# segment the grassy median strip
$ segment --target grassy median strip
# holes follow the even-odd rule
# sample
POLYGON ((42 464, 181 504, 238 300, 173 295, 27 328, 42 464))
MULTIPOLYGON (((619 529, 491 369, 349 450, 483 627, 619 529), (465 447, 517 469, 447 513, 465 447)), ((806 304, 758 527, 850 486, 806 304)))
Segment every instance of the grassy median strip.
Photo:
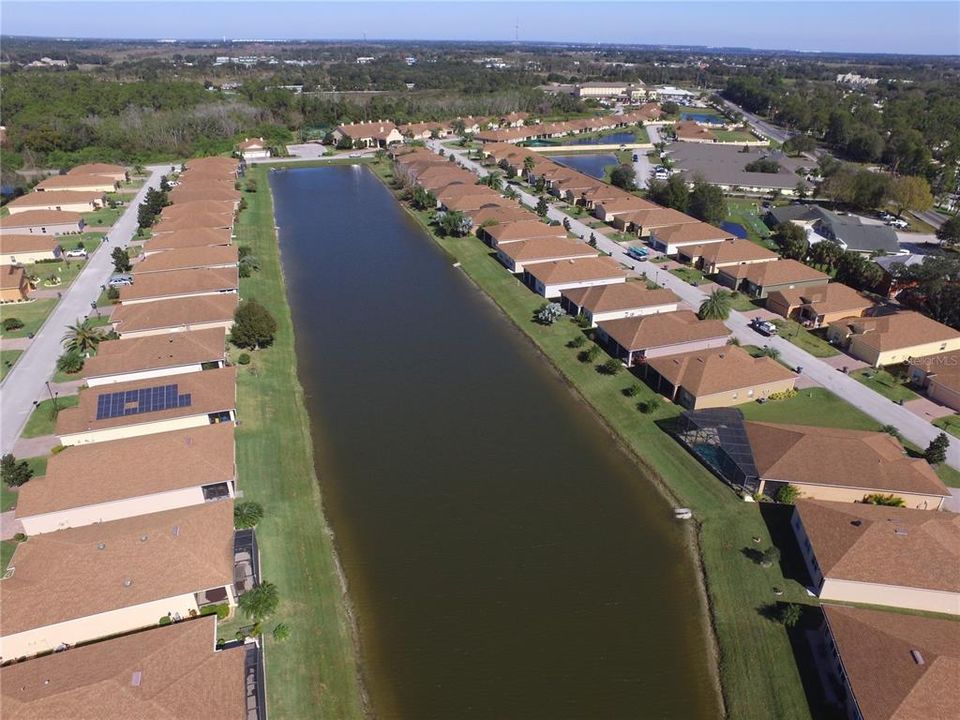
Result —
MULTIPOLYGON (((492 250, 475 237, 442 238, 431 232, 428 214, 409 210, 466 273, 539 348, 561 374, 598 413, 645 469, 678 503, 693 508, 699 522, 698 549, 703 564, 713 624, 719 646, 720 680, 729 718, 765 720, 772 717, 787 719, 811 717, 788 634, 781 625, 768 619, 770 606, 777 601, 810 603, 799 583, 784 578, 779 566, 764 569, 750 557, 773 543, 757 505, 742 502, 677 444, 662 426, 679 413, 676 407, 663 402, 654 413, 641 413, 639 406, 654 399, 654 392, 641 383, 636 395, 629 396, 625 390, 639 382, 625 371, 612 376, 598 372, 596 363, 605 361, 606 355, 594 362, 581 362, 578 355, 591 344, 575 349, 567 344, 583 332, 568 318, 546 327, 532 321, 532 315, 545 301, 522 285, 492 255, 492 250), (783 590, 783 596, 774 595, 774 586, 783 590)), ((388 183, 391 169, 384 162, 371 168, 388 183)))
POLYGON ((279 611, 265 629, 268 709, 272 718, 362 718, 364 713, 353 630, 339 574, 331 531, 325 519, 313 459, 310 424, 297 375, 293 325, 285 293, 266 170, 254 167, 247 173, 258 181, 259 192, 245 194, 248 207, 240 216, 237 227, 238 244, 249 246, 262 268, 241 282, 241 297, 254 298, 269 309, 279 324, 274 346, 254 353, 252 364, 238 367, 238 412, 241 423, 236 432, 239 485, 246 499, 262 503, 267 514, 257 530, 261 552, 263 578, 279 586, 282 602, 279 611), (291 630, 288 640, 274 642, 268 633, 277 622, 284 622, 291 630))

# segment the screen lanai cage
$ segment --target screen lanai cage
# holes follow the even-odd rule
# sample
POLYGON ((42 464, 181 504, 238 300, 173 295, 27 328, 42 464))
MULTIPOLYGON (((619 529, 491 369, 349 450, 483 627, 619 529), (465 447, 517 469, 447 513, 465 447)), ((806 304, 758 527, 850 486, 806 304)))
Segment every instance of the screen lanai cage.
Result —
POLYGON ((744 425, 743 413, 734 408, 714 408, 702 410, 684 412, 678 422, 676 435, 681 442, 719 477, 738 491, 751 495, 758 493, 760 480, 744 425))

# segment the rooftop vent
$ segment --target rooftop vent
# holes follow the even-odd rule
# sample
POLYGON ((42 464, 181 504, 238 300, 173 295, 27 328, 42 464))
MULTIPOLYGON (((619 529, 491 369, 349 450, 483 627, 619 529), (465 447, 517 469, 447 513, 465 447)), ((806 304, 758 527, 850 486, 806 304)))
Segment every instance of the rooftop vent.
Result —
POLYGON ((133 671, 131 679, 131 685, 135 687, 139 687, 141 685, 142 673, 141 671, 133 671))
POLYGON ((862 520, 856 519, 858 520, 854 520, 850 523, 852 526, 859 527, 862 525, 862 520))
POLYGON ((924 665, 925 661, 920 651, 916 649, 912 649, 910 652, 913 659, 917 665, 924 665))
POLYGON ((103 550, 106 548, 106 544, 102 542, 98 543, 97 542, 96 548, 99 550, 103 550))
POLYGON ((903 537, 908 536, 908 530, 904 528, 897 528, 895 531, 895 535, 903 537))
POLYGON ((142 542, 146 542, 149 538, 150 537, 146 534, 144 534, 140 536, 140 541, 142 542))
POLYGON ((123 586, 127 588, 131 587, 133 584, 133 580, 129 578, 125 578, 123 581, 123 586))
POLYGON ((173 537, 179 537, 180 533, 180 527, 177 525, 172 528, 171 533, 173 537))

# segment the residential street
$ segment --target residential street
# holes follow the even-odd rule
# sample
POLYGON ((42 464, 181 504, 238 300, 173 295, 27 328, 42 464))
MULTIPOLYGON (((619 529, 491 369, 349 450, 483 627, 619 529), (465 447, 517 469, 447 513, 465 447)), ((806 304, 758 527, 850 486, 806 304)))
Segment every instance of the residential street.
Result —
POLYGON ((132 200, 95 252, 89 257, 84 268, 65 292, 62 299, 51 313, 26 350, 3 381, 0 396, 0 415, 4 419, 0 431, 0 447, 3 453, 11 452, 23 427, 33 410, 34 401, 46 398, 45 382, 54 374, 57 360, 62 352, 61 342, 66 328, 93 312, 91 306, 101 294, 101 287, 114 271, 110 254, 114 247, 126 247, 137 230, 137 209, 149 187, 158 187, 162 174, 170 170, 170 164, 150 166, 148 179, 132 200))
MULTIPOLYGON (((647 156, 647 151, 637 150, 637 160, 633 162, 637 186, 642 189, 646 188, 647 184, 650 179, 654 164, 647 156)), ((645 126, 650 140, 651 144, 656 145, 661 139, 659 133, 659 129, 662 124, 650 124, 645 126)))
MULTIPOLYGON (((780 351, 782 360, 795 368, 800 368, 803 375, 848 401, 881 423, 896 426, 905 438, 923 448, 941 431, 908 410, 883 397, 847 375, 782 338, 768 338, 749 328, 750 317, 738 312, 732 312, 726 323, 743 345, 771 346, 780 351)), ((561 222, 565 217, 569 220, 572 232, 588 240, 592 232, 597 240, 597 248, 608 253, 616 260, 668 288, 696 309, 708 296, 700 289, 690 285, 652 262, 639 262, 629 257, 621 246, 579 220, 556 209, 551 205, 547 218, 561 222)), ((960 469, 960 439, 950 436, 951 443, 948 453, 948 464, 960 469)), ((482 176, 486 174, 486 170, 466 156, 464 152, 449 150, 468 168, 482 176)), ((534 208, 538 198, 516 187, 524 204, 534 208)), ((428 143, 434 153, 440 148, 439 143, 428 143)))

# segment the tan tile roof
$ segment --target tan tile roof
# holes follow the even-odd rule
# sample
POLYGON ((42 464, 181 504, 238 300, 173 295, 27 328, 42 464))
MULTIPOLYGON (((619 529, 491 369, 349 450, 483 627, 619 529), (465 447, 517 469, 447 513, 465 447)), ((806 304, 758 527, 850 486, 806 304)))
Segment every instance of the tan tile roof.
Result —
MULTIPOLYGON (((605 184, 601 184, 582 193, 581 197, 586 201, 591 201, 602 204, 607 201, 617 198, 633 197, 621 190, 605 184)), ((638 207, 637 210, 642 209, 642 207, 638 207)))
POLYGON ((189 172, 203 170, 208 171, 235 172, 239 164, 235 158, 216 156, 198 158, 189 160, 185 163, 189 172))
POLYGON ((766 260, 778 260, 778 254, 749 240, 737 238, 718 243, 712 243, 686 250, 685 254, 702 258, 706 264, 718 264, 744 262, 752 262, 766 260))
POLYGON ((443 200, 443 205, 450 210, 460 211, 466 213, 487 207, 502 206, 508 206, 511 202, 492 192, 486 193, 479 193, 459 195, 443 200))
POLYGON ((864 504, 801 499, 796 502, 796 508, 824 576, 828 578, 957 593, 957 603, 960 608, 960 514, 864 504))
POLYGON ((692 342, 730 336, 730 331, 721 320, 700 320, 694 312, 687 310, 680 310, 672 312, 611 320, 600 323, 600 327, 623 348, 630 350, 637 350, 675 345, 679 343, 692 342))
POLYGON ((698 223, 698 220, 674 209, 656 206, 621 216, 622 220, 636 224, 645 228, 659 227, 689 223, 698 223))
POLYGON ((863 720, 946 720, 960 716, 960 625, 957 621, 869 609, 823 604, 823 609, 863 720), (914 659, 913 651, 918 651, 923 660, 922 666, 914 659))
POLYGON ((2 632, 6 636, 32 629, 233 583, 233 502, 225 500, 34 536, 18 546, 10 563, 16 571, 0 583, 2 601, 2 632))
POLYGON ((960 350, 940 354, 913 359, 910 364, 923 369, 935 383, 944 387, 960 391, 960 350))
POLYGON ((0 289, 17 289, 23 286, 25 278, 25 271, 23 267, 10 265, 2 265, 0 268, 0 289))
POLYGON ((8 203, 6 207, 41 207, 98 202, 102 200, 104 193, 91 191, 47 191, 43 192, 32 192, 24 195, 8 203))
POLYGON ((221 360, 225 359, 226 332, 224 328, 210 328, 185 332, 105 341, 99 344, 96 355, 86 360, 80 375, 85 378, 94 378, 144 370, 152 370, 221 360))
POLYGON ((234 216, 236 203, 230 200, 220 201, 197 200, 178 203, 165 206, 160 213, 160 220, 179 220, 185 217, 200 215, 209 215, 213 216, 224 215, 234 216))
POLYGON ((868 346, 881 351, 912 347, 923 344, 953 340, 960 337, 960 332, 919 313, 911 311, 903 311, 890 315, 866 318, 847 318, 830 323, 831 326, 846 327, 858 336, 858 341, 868 346))
POLYGON ((495 224, 502 224, 519 221, 538 221, 538 217, 533 213, 515 205, 513 206, 498 206, 483 208, 470 212, 469 214, 475 225, 482 225, 489 220, 495 224))
POLYGON ((76 166, 67 172, 68 175, 113 174, 120 175, 126 173, 126 168, 120 165, 104 163, 90 163, 76 166))
POLYGON ((6 234, 0 234, 0 253, 7 254, 42 252, 52 252, 60 243, 61 236, 45 234, 6 234))
POLYGON ((155 235, 186 230, 205 229, 232 229, 234 225, 234 213, 198 213, 196 214, 184 215, 175 218, 161 217, 158 223, 152 229, 155 235))
POLYGON ((594 314, 599 313, 643 308, 678 303, 681 299, 671 291, 664 288, 647 289, 645 282, 628 282, 564 290, 561 294, 580 307, 590 310, 594 314))
POLYGON ((610 257, 600 257, 539 263, 527 269, 528 273, 546 285, 617 278, 625 278, 626 274, 618 263, 610 257))
POLYGON ((5 667, 1 699, 7 720, 49 720, 56 718, 135 718, 155 720, 180 720, 186 718, 203 718, 207 720, 233 720, 246 717, 245 661, 247 649, 243 646, 215 652, 216 618, 208 616, 88 645, 5 667), (134 686, 132 678, 139 673, 139 685, 134 686))
POLYGON ((117 306, 111 316, 111 320, 120 334, 156 329, 172 328, 209 323, 232 321, 239 299, 235 292, 221 295, 209 295, 117 306))
POLYGON ((606 213, 624 213, 648 209, 658 208, 655 204, 642 198, 627 194, 621 197, 615 197, 598 201, 606 213))
POLYGON ((337 130, 343 134, 354 139, 373 138, 379 140, 385 140, 393 130, 397 130, 396 126, 391 121, 371 121, 338 126, 337 130))
POLYGON ((832 282, 826 285, 810 287, 778 290, 770 293, 769 297, 775 301, 791 307, 805 305, 821 314, 836 313, 840 312, 859 313, 874 306, 874 302, 848 286, 837 282, 832 282))
POLYGON ((63 435, 156 422, 170 419, 236 409, 235 367, 224 368, 179 375, 174 378, 155 378, 121 383, 83 390, 79 393, 79 406, 61 410, 56 421, 56 435, 63 435), (99 395, 159 386, 176 383, 180 395, 191 394, 191 402, 188 406, 97 420, 97 404, 99 395))
POLYGON ((504 222, 493 226, 489 226, 484 229, 486 233, 495 239, 497 243, 506 243, 542 237, 567 238, 567 233, 562 226, 551 226, 537 220, 521 220, 513 222, 504 222))
POLYGON ((844 487, 863 488, 865 493, 917 493, 946 496, 950 493, 925 460, 908 457, 897 439, 886 433, 799 425, 746 422, 745 427, 758 471, 763 478, 776 481, 844 487))
POLYGON ((218 245, 229 245, 232 240, 232 234, 229 229, 201 228, 195 228, 163 233, 152 237, 145 243, 144 250, 149 253, 161 250, 218 245))
POLYGON ((466 196, 479 195, 486 196, 492 199, 501 200, 501 195, 488 187, 483 185, 478 185, 474 183, 472 178, 465 178, 471 181, 467 182, 452 184, 448 183, 442 189, 435 193, 439 200, 445 201, 466 196))
POLYGON ((680 224, 661 227, 654 229, 652 233, 658 241, 669 244, 685 244, 732 239, 732 234, 726 231, 703 222, 698 221, 693 223, 687 222, 680 224))
POLYGON ((70 174, 68 175, 58 175, 49 177, 37 184, 35 190, 42 191, 48 191, 62 189, 81 188, 88 187, 95 188, 103 186, 112 186, 117 182, 111 177, 102 175, 84 174, 70 174))
POLYGON ((0 229, 14 229, 35 226, 69 224, 79 224, 82 218, 82 214, 68 211, 62 211, 42 209, 38 210, 28 211, 0 218, 0 229))
POLYGON ((648 359, 648 365, 675 386, 681 386, 695 397, 749 388, 796 379, 797 375, 771 358, 763 357, 753 358, 739 347, 729 346, 648 359))
POLYGON ((524 263, 531 263, 540 260, 562 259, 578 257, 594 257, 598 254, 596 250, 585 243, 567 238, 544 237, 505 244, 500 250, 505 256, 517 262, 524 263))
POLYGON ((211 246, 193 247, 167 250, 153 253, 134 264, 132 272, 136 275, 146 273, 169 271, 183 269, 233 265, 237 264, 239 256, 237 245, 215 245, 211 246))
POLYGON ((121 302, 139 299, 156 298, 181 295, 188 293, 236 291, 239 285, 238 267, 229 268, 196 268, 160 273, 151 273, 137 276, 133 285, 120 288, 120 298, 121 302))
POLYGON ((170 191, 168 198, 174 203, 202 200, 218 201, 227 200, 239 200, 241 193, 234 189, 233 183, 218 183, 214 185, 207 183, 195 183, 189 184, 184 182, 170 191))
POLYGON ((759 287, 764 287, 820 280, 825 284, 830 280, 829 276, 804 264, 792 259, 783 259, 772 262, 757 263, 745 266, 740 276, 759 287))
POLYGON ((16 513, 18 518, 122 500, 235 479, 234 424, 220 423, 188 429, 86 445, 69 446, 49 459, 45 475, 31 479, 18 491, 16 513))

